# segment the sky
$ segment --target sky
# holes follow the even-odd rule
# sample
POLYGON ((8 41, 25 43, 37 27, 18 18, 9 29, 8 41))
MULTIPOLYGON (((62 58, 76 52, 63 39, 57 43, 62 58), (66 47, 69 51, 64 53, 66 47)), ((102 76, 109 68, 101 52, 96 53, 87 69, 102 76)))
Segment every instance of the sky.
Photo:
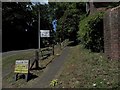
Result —
MULTIPOLYGON (((48 3, 48 1, 51 2, 89 2, 87 1, 92 2, 116 2, 120 1, 120 0, 30 0, 32 2, 41 2, 48 3)), ((29 2, 29 0, 1 0, 0 1, 5 2, 13 2, 17 1, 20 2, 29 2)))
POLYGON ((49 2, 47 1, 52 2, 119 2, 120 0, 34 0, 37 1, 42 1, 49 2))
POLYGON ((31 2, 39 2, 48 4, 48 0, 31 0, 31 2))

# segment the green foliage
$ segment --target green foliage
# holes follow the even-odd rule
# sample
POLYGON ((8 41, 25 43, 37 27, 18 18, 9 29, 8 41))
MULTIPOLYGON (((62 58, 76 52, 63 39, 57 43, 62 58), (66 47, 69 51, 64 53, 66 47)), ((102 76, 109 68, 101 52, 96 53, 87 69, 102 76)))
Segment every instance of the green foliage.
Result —
POLYGON ((15 30, 13 29, 17 30, 21 30, 21 31, 29 28, 30 26, 31 23, 32 25, 32 20, 34 20, 30 17, 32 17, 31 13, 32 9, 32 4, 27 2, 23 3, 18 2, 20 3, 12 2, 8 3, 4 2, 2 5, 2 10, 3 14, 2 12, 3 20, 2 19, 3 24, 3 30, 6 30, 7 32, 8 28, 9 27, 10 27, 9 30, 12 29, 10 30, 15 30))
POLYGON ((57 86, 58 84, 58 79, 54 79, 50 82, 50 86, 53 87, 57 86))
POLYGON ((95 51, 98 52, 102 50, 103 50, 103 16, 104 12, 98 12, 93 15, 91 15, 80 21, 79 26, 78 36, 79 40, 83 43, 86 48, 91 49, 91 51, 95 51))
MULTIPOLYGON (((9 37, 12 36, 18 38, 23 34, 23 32, 25 37, 22 38, 26 38, 26 35, 33 36, 34 38, 33 40, 31 36, 31 38, 29 42, 33 41, 33 43, 37 41, 38 25, 38 13, 40 9, 40 28, 41 30, 45 30, 46 29, 51 30, 52 34, 51 32, 52 37, 48 39, 47 39, 48 41, 52 42, 52 40, 62 41, 69 38, 69 39, 73 39, 71 40, 75 41, 77 37, 78 26, 80 18, 83 13, 85 13, 85 3, 74 3, 64 2, 66 3, 58 2, 60 3, 54 2, 50 2, 47 4, 34 3, 34 4, 29 2, 23 3, 12 2, 10 3, 3 3, 2 13, 3 19, 2 21, 3 25, 3 33, 7 34, 6 35, 4 35, 9 37), (57 31, 56 34, 53 30, 52 21, 55 19, 57 19, 57 31), (11 34, 15 33, 16 34, 12 35, 11 34), (11 35, 9 36, 7 35, 11 35)), ((47 38, 43 39, 42 38, 41 43, 44 48, 44 44, 42 42, 43 41, 45 41, 46 39, 47 38)), ((12 37, 11 40, 13 40, 12 37)), ((12 41, 15 42, 15 41, 16 40, 12 41)), ((6 41, 5 39, 4 41, 6 41)), ((19 41, 18 39, 17 41, 19 41)))
MULTIPOLYGON (((85 8, 84 3, 61 3, 58 5, 62 6, 63 5, 67 5, 63 7, 65 8, 60 7, 62 8, 59 10, 63 11, 61 18, 60 16, 58 20, 57 31, 57 38, 60 38, 60 36, 62 40, 63 40, 67 38, 69 38, 69 40, 71 40, 75 41, 77 38, 77 31, 79 30, 78 27, 79 21, 82 14, 86 12, 85 11, 81 9, 85 8)), ((57 14, 58 16, 60 15, 58 14, 57 14)))
POLYGON ((118 2, 95 2, 94 4, 96 8, 104 7, 108 8, 112 8, 120 5, 120 1, 118 2))

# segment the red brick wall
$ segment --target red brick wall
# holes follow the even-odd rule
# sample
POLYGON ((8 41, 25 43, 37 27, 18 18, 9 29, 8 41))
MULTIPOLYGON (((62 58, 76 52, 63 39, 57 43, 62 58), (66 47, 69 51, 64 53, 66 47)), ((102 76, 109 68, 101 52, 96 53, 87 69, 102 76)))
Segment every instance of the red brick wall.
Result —
POLYGON ((118 58, 120 61, 120 8, 119 6, 118 13, 118 58))
POLYGON ((120 58, 120 6, 119 6, 115 8, 113 8, 111 9, 106 12, 104 18, 104 48, 105 54, 108 58, 116 60, 119 60, 120 58))
POLYGON ((109 12, 107 12, 104 17, 104 51, 107 57, 110 57, 111 47, 110 49, 111 45, 110 40, 111 36, 110 31, 110 21, 109 12))

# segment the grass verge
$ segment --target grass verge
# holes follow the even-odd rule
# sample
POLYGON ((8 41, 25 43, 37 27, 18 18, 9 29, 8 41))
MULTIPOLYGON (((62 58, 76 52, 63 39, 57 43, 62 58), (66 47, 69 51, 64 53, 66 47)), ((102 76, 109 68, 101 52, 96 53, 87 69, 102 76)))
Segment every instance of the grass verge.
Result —
POLYGON ((88 51, 90 50, 84 49, 82 45, 76 45, 78 46, 70 47, 70 52, 65 64, 63 66, 63 70, 62 72, 57 79, 58 79, 58 85, 55 87, 62 88, 115 88, 119 87, 119 82, 118 78, 119 74, 118 63, 119 65, 118 61, 114 60, 110 60, 106 59, 102 53, 95 53, 88 51))
MULTIPOLYGON (((9 56, 3 58, 3 72, 4 74, 2 75, 6 74, 8 75, 4 76, 3 81, 3 88, 20 88, 25 87, 29 88, 28 87, 30 88, 35 81, 36 83, 37 78, 39 78, 42 74, 44 71, 44 69, 40 70, 30 70, 31 75, 31 79, 27 82, 23 79, 20 79, 20 78, 16 81, 15 82, 14 75, 14 66, 16 59, 25 59, 32 60, 32 62, 35 56, 35 51, 31 51, 29 52, 25 52, 17 54, 16 54, 9 56)), ((41 60, 40 59, 39 64, 41 67, 45 67, 46 69, 47 65, 48 65, 52 62, 54 58, 56 58, 61 54, 62 50, 56 46, 55 49, 55 55, 51 55, 43 60, 41 60)), ((34 69, 34 66, 33 67, 34 69)))

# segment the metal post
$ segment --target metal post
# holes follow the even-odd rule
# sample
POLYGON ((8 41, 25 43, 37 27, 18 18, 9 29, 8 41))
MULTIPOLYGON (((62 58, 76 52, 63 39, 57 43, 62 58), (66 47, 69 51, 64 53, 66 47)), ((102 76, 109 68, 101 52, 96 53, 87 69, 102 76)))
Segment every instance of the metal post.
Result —
POLYGON ((38 22, 38 48, 40 51, 40 9, 38 12, 38 19, 39 17, 38 22))
POLYGON ((41 49, 40 44, 40 39, 41 35, 40 30, 40 8, 38 11, 38 51, 36 51, 36 59, 39 59, 37 60, 36 61, 36 68, 40 67, 39 66, 39 64, 38 60, 40 60, 39 57, 39 50, 41 53, 41 51, 40 47, 41 49))

